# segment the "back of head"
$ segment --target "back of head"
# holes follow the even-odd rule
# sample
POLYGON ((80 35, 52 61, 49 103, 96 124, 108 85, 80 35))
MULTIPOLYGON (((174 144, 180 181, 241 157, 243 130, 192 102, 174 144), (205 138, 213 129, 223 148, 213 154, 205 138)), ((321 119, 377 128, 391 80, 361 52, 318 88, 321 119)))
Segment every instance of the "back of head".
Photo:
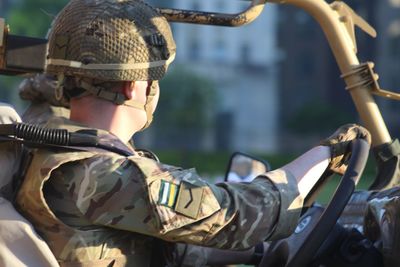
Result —
POLYGON ((35 104, 47 103, 52 106, 69 108, 69 102, 64 98, 60 99, 56 99, 55 90, 57 83, 53 76, 44 74, 37 74, 23 80, 20 84, 18 89, 20 98, 35 104))
POLYGON ((165 18, 153 8, 140 0, 71 0, 67 6, 60 12, 55 20, 49 33, 49 48, 47 72, 51 74, 96 79, 104 81, 141 81, 158 80, 162 78, 166 72, 169 64, 175 57, 175 45, 169 25, 165 18))

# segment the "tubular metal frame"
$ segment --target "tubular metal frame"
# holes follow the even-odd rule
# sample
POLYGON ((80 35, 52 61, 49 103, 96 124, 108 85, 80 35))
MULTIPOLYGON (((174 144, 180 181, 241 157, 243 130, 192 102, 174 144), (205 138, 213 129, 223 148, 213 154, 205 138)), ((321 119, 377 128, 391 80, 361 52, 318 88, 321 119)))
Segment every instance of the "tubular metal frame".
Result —
POLYGON ((241 13, 233 14, 216 13, 174 9, 166 9, 160 8, 159 11, 171 22, 177 22, 225 26, 241 26, 252 22, 260 15, 266 3, 287 4, 295 6, 302 9, 311 15, 319 24, 323 30, 329 43, 346 84, 349 92, 360 116, 365 126, 371 133, 373 146, 377 146, 390 143, 392 139, 378 107, 371 93, 379 94, 367 83, 361 83, 363 77, 359 75, 348 75, 364 65, 360 63, 357 56, 357 47, 354 34, 354 26, 357 25, 372 36, 376 36, 375 30, 365 22, 352 10, 346 5, 339 1, 329 4, 322 0, 252 0, 250 7, 241 13))

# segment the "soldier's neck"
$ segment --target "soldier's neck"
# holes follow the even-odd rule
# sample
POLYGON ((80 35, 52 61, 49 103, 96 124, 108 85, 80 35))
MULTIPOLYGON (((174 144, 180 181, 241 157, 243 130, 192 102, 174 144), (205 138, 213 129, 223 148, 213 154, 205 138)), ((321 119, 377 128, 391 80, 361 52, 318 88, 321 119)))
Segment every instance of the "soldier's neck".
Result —
POLYGON ((117 106, 109 102, 97 99, 93 101, 84 98, 71 101, 71 110, 70 119, 83 124, 91 128, 95 128, 105 130, 110 132, 126 143, 130 140, 133 134, 139 129, 132 120, 132 117, 126 116, 126 111, 124 106, 117 106))

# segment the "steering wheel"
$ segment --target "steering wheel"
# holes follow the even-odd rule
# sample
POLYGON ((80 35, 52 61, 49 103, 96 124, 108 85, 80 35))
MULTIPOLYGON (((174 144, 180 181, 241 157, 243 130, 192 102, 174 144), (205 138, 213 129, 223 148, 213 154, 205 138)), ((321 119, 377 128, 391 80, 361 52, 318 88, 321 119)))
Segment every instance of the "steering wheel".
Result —
POLYGON ((286 239, 272 242, 259 265, 261 267, 300 267, 307 266, 311 261, 322 244, 336 223, 336 222, 349 200, 355 188, 356 183, 359 179, 367 162, 369 150, 369 144, 365 141, 361 139, 357 139, 352 141, 351 145, 352 153, 347 170, 343 176, 337 188, 325 210, 321 209, 314 209, 310 212, 307 212, 301 219, 294 233, 286 239))

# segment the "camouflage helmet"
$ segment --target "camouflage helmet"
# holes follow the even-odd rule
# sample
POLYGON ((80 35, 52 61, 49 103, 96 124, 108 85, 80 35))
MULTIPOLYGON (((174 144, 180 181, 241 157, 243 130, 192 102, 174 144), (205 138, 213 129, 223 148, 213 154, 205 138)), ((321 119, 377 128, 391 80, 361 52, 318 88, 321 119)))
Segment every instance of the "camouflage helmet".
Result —
POLYGON ((153 8, 140 0, 71 0, 55 19, 49 33, 49 47, 47 72, 51 74, 88 78, 99 79, 106 81, 135 81, 158 80, 164 76, 169 64, 174 60, 176 48, 169 25, 166 19, 153 8))

